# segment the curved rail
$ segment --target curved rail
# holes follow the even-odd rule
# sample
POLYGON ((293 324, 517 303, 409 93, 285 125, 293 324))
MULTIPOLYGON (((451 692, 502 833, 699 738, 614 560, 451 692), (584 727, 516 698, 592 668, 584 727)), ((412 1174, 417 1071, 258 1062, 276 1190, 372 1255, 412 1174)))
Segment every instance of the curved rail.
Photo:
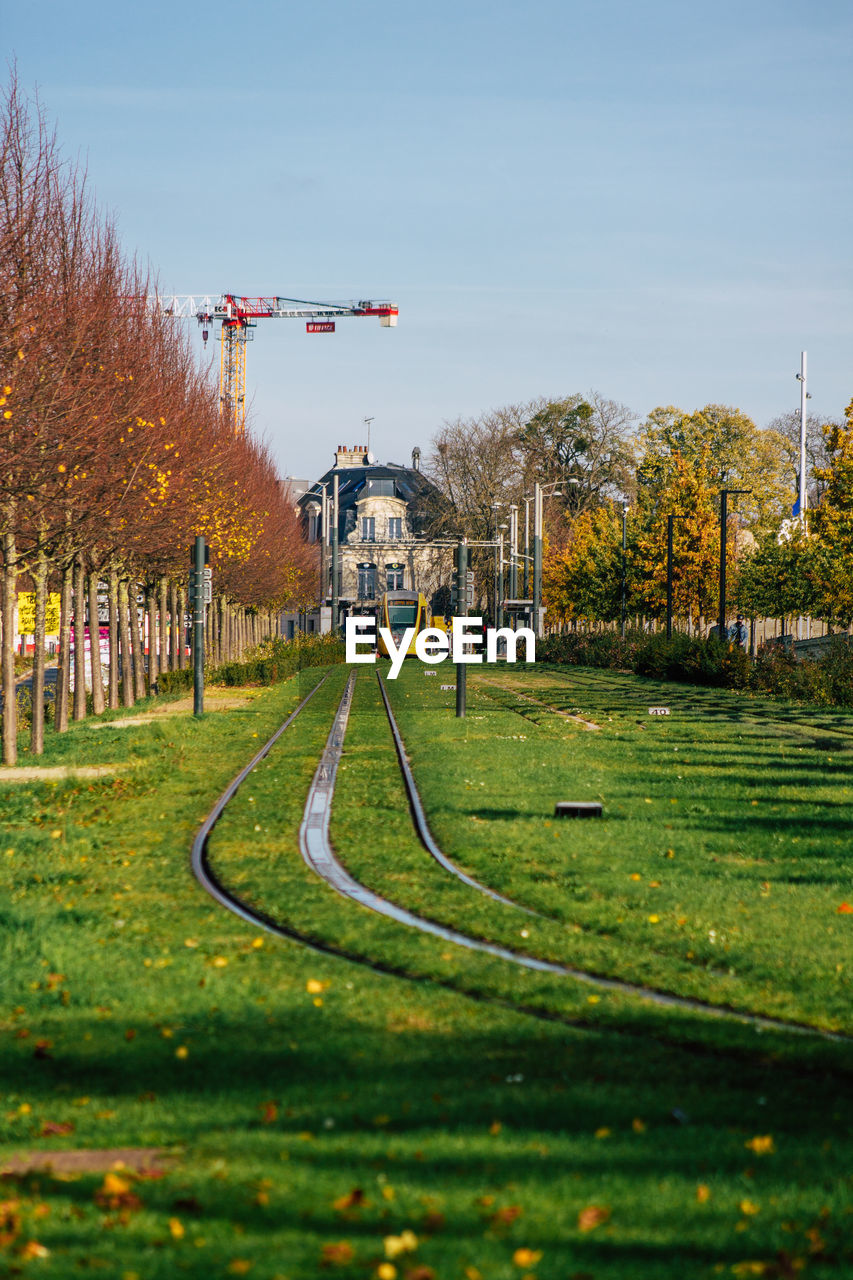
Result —
POLYGON ((467 874, 447 857, 436 843, 428 826, 420 797, 416 787, 400 732, 390 704, 384 682, 377 669, 376 675, 392 734, 413 820, 419 839, 433 859, 444 869, 467 885, 497 901, 538 918, 545 918, 541 914, 502 895, 467 874))
POLYGON ((293 936, 275 925, 273 921, 260 912, 250 908, 221 884, 210 867, 207 856, 207 841, 222 813, 245 779, 268 753, 282 735, 328 678, 328 671, 317 683, 258 752, 233 780, 218 798, 197 832, 192 844, 190 859, 192 872, 203 888, 221 905, 248 922, 288 936, 293 936))
POLYGON ((357 881, 336 858, 329 836, 329 825, 336 778, 351 708, 355 676, 354 671, 349 677, 322 755, 309 790, 299 835, 300 850, 307 865, 339 894, 387 918, 461 946, 506 960, 523 968, 570 978, 597 989, 637 997, 659 1006, 735 1020, 765 1030, 780 1030, 800 1034, 813 1034, 821 1038, 846 1041, 851 1038, 842 1034, 824 1031, 807 1025, 745 1012, 595 974, 581 969, 546 960, 471 936, 416 914, 382 897, 357 881))

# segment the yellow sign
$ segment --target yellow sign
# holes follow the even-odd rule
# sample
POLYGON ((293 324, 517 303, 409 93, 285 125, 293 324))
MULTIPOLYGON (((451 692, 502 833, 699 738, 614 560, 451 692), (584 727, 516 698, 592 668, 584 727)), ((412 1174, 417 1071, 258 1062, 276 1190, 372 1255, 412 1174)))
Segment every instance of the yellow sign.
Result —
MULTIPOLYGON (((33 635, 35 631, 35 592, 19 592, 17 597, 18 609, 18 632, 22 635, 33 635)), ((48 593, 46 603, 46 611, 45 630, 47 635, 58 635, 60 622, 60 593, 48 593)))

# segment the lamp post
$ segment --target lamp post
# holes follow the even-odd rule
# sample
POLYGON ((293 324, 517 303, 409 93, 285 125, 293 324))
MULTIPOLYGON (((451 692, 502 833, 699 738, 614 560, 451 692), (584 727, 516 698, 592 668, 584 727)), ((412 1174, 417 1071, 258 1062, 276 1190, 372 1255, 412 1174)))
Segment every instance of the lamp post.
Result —
POLYGON ((673 532, 675 519, 687 518, 678 514, 668 514, 667 519, 667 576, 666 631, 667 639, 671 639, 672 633, 673 598, 673 532))
POLYGON ((727 539, 728 495, 747 494, 752 490, 729 489, 723 488, 720 494, 720 548, 718 636, 722 641, 727 635, 726 612, 726 561, 727 539))
POLYGON ((530 586, 530 574, 529 570, 530 562, 529 529, 529 511, 531 498, 525 495, 524 500, 525 509, 524 526, 524 545, 523 568, 523 596, 525 600, 528 598, 530 586))

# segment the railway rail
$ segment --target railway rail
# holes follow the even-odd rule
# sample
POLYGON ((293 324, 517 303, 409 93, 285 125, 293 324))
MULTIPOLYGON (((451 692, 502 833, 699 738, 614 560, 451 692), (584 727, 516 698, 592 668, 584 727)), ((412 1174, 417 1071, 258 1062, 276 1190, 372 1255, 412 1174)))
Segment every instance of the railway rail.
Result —
MULTIPOLYGON (((336 781, 352 704, 356 673, 350 672, 308 794, 299 833, 299 848, 305 863, 337 893, 386 918, 454 944, 499 958, 522 968, 566 978, 599 990, 635 997, 661 1007, 733 1020, 760 1030, 782 1031, 836 1041, 849 1041, 851 1037, 801 1023, 755 1014, 616 979, 530 955, 464 932, 408 910, 357 881, 340 862, 331 843, 329 828, 336 781)), ((191 853, 191 868, 199 883, 219 904, 251 924, 324 953, 338 956, 382 972, 408 977, 412 975, 309 935, 274 919, 271 915, 247 903, 226 887, 211 868, 206 847, 214 827, 243 782, 261 762, 329 677, 327 672, 221 794, 194 837, 191 853)), ((533 916, 537 913, 500 895, 463 872, 439 848, 429 830, 398 727, 383 682, 377 675, 415 826, 423 845, 440 865, 475 890, 533 916)), ((553 1020, 555 1015, 527 1008, 517 1010, 553 1020)))

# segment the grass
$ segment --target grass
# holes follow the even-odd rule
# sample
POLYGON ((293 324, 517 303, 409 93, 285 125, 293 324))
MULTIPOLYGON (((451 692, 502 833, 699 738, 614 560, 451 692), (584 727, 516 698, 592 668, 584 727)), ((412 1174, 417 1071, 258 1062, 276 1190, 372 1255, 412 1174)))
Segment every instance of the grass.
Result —
MULTIPOLYGON (((229 883, 303 932, 420 979, 417 983, 263 935, 213 906, 187 875, 191 833, 223 786, 313 683, 314 673, 263 692, 247 708, 95 733, 84 724, 48 741, 44 763, 134 760, 128 772, 93 781, 2 788, 3 963, 0 972, 5 1109, 0 1160, 21 1149, 162 1146, 177 1157, 165 1177, 127 1180, 139 1205, 103 1195, 104 1174, 82 1175, 71 1182, 39 1174, 7 1182, 0 1222, 18 1218, 15 1229, 0 1230, 6 1266, 54 1278, 89 1271, 154 1280, 176 1276, 377 1277, 392 1264, 400 1280, 595 1280, 850 1273, 851 1132, 850 1048, 665 1011, 603 995, 597 1004, 574 984, 511 971, 506 964, 403 930, 336 897, 305 870, 294 844, 306 792, 346 673, 339 668, 248 782, 215 832, 213 863, 229 883), (50 1255, 26 1261, 28 1241, 50 1255), (63 1135, 43 1133, 46 1125, 74 1125, 63 1135)), ((702 899, 714 877, 702 874, 705 859, 725 853, 724 831, 703 834, 709 815, 673 813, 656 786, 636 802, 629 779, 655 780, 654 763, 688 739, 704 781, 694 777, 680 804, 733 804, 720 763, 733 724, 699 693, 666 686, 674 711, 678 696, 716 715, 716 740, 677 720, 640 730, 645 681, 543 674, 524 682, 537 697, 580 704, 584 713, 619 729, 586 734, 540 708, 473 680, 471 718, 459 725, 413 663, 391 690, 436 835, 474 873, 555 918, 534 926, 524 946, 574 953, 579 944, 615 967, 649 964, 670 980, 713 986, 714 972, 677 949, 689 947, 681 931, 647 962, 640 914, 667 914, 661 894, 702 899), (590 824, 563 824, 555 835, 546 822, 557 784, 604 795, 609 816, 595 833, 590 824), (626 917, 623 930, 607 924, 609 894, 626 917), (640 882, 621 876, 630 841, 640 882)), ((521 925, 509 908, 479 900, 437 870, 414 842, 371 674, 363 669, 332 822, 342 856, 354 872, 409 904, 521 946, 521 925)), ((843 937, 795 919, 814 901, 796 891, 782 898, 793 937, 816 940, 813 976, 793 948, 796 976, 775 972, 787 1006, 817 1021, 845 1021, 843 1003, 809 1002, 808 982, 831 991, 825 972, 843 937)), ((753 873, 771 880, 820 863, 821 879, 801 893, 834 893, 844 852, 812 831, 806 860, 797 845, 771 850, 781 862, 753 873)), ((819 724, 783 708, 773 721, 798 767, 796 733, 828 738, 845 733, 842 719, 821 713, 819 724)), ((749 967, 735 994, 745 1007, 761 988, 749 967)), ((738 942, 756 965, 770 965, 753 933, 738 942)), ((760 719, 759 745, 769 739, 772 718, 751 702, 743 712, 760 719)), ((820 808, 784 797, 779 815, 820 808)), ((843 775, 828 798, 842 799, 843 775)))

